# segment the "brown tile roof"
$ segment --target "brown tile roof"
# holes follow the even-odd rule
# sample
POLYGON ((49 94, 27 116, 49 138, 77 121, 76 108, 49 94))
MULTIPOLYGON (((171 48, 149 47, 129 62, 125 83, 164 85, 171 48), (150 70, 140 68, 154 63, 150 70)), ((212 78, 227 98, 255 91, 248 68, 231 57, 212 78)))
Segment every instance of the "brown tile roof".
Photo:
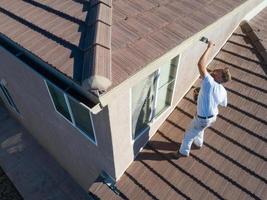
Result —
POLYGON ((244 33, 238 29, 232 36, 209 66, 210 68, 229 67, 233 77, 232 81, 225 85, 228 92, 228 107, 220 110, 216 123, 205 131, 205 140, 203 148, 199 150, 193 149, 189 158, 173 159, 172 155, 178 148, 182 140, 184 132, 188 126, 195 112, 196 108, 191 89, 182 100, 130 166, 116 184, 117 188, 123 194, 121 198, 104 185, 97 181, 89 190, 99 199, 177 199, 265 199, 267 194, 267 175, 266 171, 267 163, 266 147, 267 139, 267 120, 266 116, 267 106, 266 67, 244 33))
POLYGON ((141 69, 152 61, 158 58, 165 53, 175 47, 188 38, 192 36, 217 20, 224 15, 228 13, 245 1, 227 0, 220 1, 200 0, 182 0, 178 1, 170 0, 127 0, 113 0, 113 13, 112 36, 112 60, 113 86, 117 85, 141 69))
POLYGON ((183 41, 206 27, 244 2, 243 0, 182 0, 178 1, 174 0, 92 0, 88 1, 80 0, 0 0, 0 32, 14 41, 69 77, 79 82, 93 75, 101 75, 112 80, 112 87, 116 86, 134 74, 146 65, 179 44, 183 41))
POLYGON ((247 25, 247 30, 244 30, 247 34, 253 43, 253 44, 263 58, 265 62, 266 65, 267 63, 267 25, 266 21, 267 17, 267 8, 263 9, 258 15, 249 22, 250 23, 245 25, 247 25))
POLYGON ((0 0, 0 32, 23 47, 68 76, 79 82, 87 78, 92 75, 101 75, 111 79, 110 57, 111 39, 110 41, 111 27, 111 10, 109 1, 97 0, 93 0, 89 2, 83 1, 63 0, 41 0, 37 1, 27 0, 0 0), (94 66, 98 66, 96 69, 94 66))
POLYGON ((70 11, 68 8, 76 6, 75 10, 79 8, 79 13, 78 11, 70 18, 79 21, 86 16, 86 12, 82 12, 82 6, 79 4, 72 1, 59 1, 61 0, 47 2, 42 4, 37 4, 32 1, 27 1, 15 0, 11 1, 7 0, 2 0, 0 3, 0 29, 2 33, 39 57, 67 75, 73 78, 73 70, 74 60, 72 56, 73 52, 78 50, 79 42, 81 35, 80 29, 85 27, 80 27, 80 25, 61 16, 60 13, 68 15, 70 11))

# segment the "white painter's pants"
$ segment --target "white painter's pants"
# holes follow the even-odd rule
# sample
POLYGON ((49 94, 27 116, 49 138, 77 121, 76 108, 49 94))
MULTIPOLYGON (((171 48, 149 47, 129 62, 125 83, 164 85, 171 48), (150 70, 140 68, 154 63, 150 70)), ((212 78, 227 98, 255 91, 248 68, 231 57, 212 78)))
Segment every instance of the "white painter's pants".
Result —
POLYGON ((196 116, 195 116, 190 125, 184 136, 179 152, 184 155, 189 155, 192 143, 194 142, 197 146, 201 146, 203 145, 204 135, 204 130, 208 127, 214 122, 216 121, 216 116, 213 117, 208 119, 202 119, 196 116))

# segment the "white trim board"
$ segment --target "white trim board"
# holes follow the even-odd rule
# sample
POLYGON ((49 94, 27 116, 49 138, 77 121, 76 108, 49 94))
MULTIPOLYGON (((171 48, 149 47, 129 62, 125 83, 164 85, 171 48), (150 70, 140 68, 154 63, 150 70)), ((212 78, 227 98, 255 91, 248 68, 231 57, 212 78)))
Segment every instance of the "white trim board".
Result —
POLYGON ((262 11, 263 9, 267 7, 267 0, 265 0, 256 7, 249 13, 245 16, 244 20, 249 21, 262 11))

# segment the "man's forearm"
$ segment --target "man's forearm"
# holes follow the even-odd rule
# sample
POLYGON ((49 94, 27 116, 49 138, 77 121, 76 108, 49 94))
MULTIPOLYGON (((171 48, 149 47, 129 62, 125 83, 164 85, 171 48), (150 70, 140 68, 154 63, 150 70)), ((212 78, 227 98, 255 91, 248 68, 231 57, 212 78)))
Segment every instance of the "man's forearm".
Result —
POLYGON ((208 47, 200 58, 198 64, 199 65, 206 66, 207 62, 207 61, 211 47, 208 47))
POLYGON ((206 68, 207 66, 207 62, 209 55, 211 49, 212 43, 209 43, 208 47, 207 48, 203 54, 200 58, 198 64, 199 71, 202 78, 204 77, 207 72, 208 74, 208 72, 206 68))

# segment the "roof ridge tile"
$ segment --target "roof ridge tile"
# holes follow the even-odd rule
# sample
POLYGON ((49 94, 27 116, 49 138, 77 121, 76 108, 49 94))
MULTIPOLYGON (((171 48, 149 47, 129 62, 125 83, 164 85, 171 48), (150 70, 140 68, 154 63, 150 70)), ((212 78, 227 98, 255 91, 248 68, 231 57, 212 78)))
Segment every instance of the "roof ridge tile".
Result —
POLYGON ((94 27, 94 33, 92 44, 89 44, 89 48, 85 49, 85 54, 83 69, 83 81, 82 85, 86 90, 97 91, 97 93, 106 91, 112 85, 111 78, 112 77, 111 70, 111 34, 112 12, 111 10, 112 0, 91 0, 91 9, 96 9, 93 14, 95 14, 95 22, 90 24, 94 27), (106 84, 102 85, 104 81, 106 84))

